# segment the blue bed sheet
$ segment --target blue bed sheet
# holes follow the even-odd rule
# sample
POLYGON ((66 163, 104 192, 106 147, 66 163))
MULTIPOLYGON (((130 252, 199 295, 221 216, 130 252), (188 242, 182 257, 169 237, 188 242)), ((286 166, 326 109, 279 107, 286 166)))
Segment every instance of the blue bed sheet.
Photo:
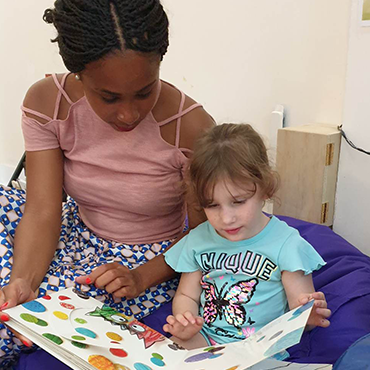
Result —
MULTIPOLYGON (((278 216, 300 232, 301 236, 311 243, 328 264, 314 274, 313 277, 316 290, 322 290, 326 295, 329 306, 333 313, 330 327, 325 329, 317 328, 304 334, 300 343, 289 349, 290 356, 289 360, 304 363, 334 363, 351 344, 370 332, 370 258, 362 253, 356 248, 327 227, 302 221, 288 217, 278 216)), ((35 352, 22 354, 15 370, 41 370, 45 369, 66 370, 71 369, 47 353, 41 350, 35 352)), ((171 313, 171 304, 169 303, 160 308, 156 313, 143 320, 147 325, 161 332, 166 316, 171 313)))

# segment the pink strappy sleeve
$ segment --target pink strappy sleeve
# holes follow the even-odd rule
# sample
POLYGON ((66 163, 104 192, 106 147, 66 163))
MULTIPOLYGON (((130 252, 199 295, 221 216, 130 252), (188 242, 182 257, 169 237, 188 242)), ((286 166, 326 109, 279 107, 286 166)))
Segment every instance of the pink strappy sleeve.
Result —
POLYGON ((23 113, 22 118, 22 128, 25 146, 25 151, 37 151, 42 150, 55 149, 59 147, 59 141, 57 135, 56 128, 54 122, 49 122, 45 124, 41 124, 35 119, 28 117, 23 113))
POLYGON ((51 117, 23 106, 21 107, 22 111, 22 128, 26 151, 34 151, 60 148, 60 143, 58 137, 57 119, 62 95, 70 105, 74 104, 65 91, 64 87, 66 79, 69 73, 63 75, 61 82, 59 82, 56 74, 51 75, 58 90, 58 93, 55 104, 53 117, 51 117), (28 117, 25 113, 29 113, 46 121, 46 123, 41 123, 37 121, 37 119, 28 117))

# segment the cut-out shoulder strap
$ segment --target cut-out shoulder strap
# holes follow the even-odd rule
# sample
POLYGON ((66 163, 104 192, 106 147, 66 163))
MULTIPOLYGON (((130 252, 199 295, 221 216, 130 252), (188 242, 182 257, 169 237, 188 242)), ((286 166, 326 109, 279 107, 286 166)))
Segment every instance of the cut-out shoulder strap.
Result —
POLYGON ((48 122, 53 120, 52 118, 46 115, 34 110, 27 108, 22 105, 22 107, 21 108, 24 113, 28 113, 40 118, 41 118, 47 121, 48 122))
POLYGON ((68 77, 69 73, 65 73, 62 78, 61 82, 59 82, 57 77, 56 74, 52 74, 52 79, 53 77, 54 82, 58 89, 58 94, 56 99, 53 117, 54 120, 58 118, 59 109, 62 96, 62 94, 67 101, 67 102, 72 105, 73 103, 64 89, 65 82, 67 77, 68 77))
POLYGON ((48 122, 57 119, 62 95, 63 95, 69 104, 73 104, 72 100, 71 100, 67 94, 64 89, 65 82, 67 77, 68 77, 69 73, 67 73, 62 76, 61 84, 58 80, 56 75, 54 73, 52 76, 54 82, 58 89, 58 93, 55 104, 54 112, 52 117, 49 116, 39 112, 28 108, 22 105, 21 109, 24 113, 28 113, 45 120, 48 122))
POLYGON ((175 120, 176 120, 176 128, 175 145, 178 149, 180 141, 180 140, 181 118, 186 114, 195 109, 195 108, 202 107, 201 103, 196 103, 192 105, 184 110, 184 106, 186 98, 185 94, 182 91, 178 90, 180 92, 181 96, 180 104, 178 113, 174 115, 159 123, 159 126, 162 126, 166 124, 175 120))

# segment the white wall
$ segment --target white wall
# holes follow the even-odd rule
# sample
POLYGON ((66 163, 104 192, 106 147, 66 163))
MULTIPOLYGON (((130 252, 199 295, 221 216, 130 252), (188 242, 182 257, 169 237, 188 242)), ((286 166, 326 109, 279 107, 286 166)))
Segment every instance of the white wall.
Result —
MULTIPOLYGON (((175 84, 204 105, 217 121, 252 122, 262 134, 267 135, 271 112, 277 103, 283 104, 287 110, 286 124, 292 126, 315 122, 338 124, 342 122, 344 109, 344 127, 350 137, 360 146, 369 147, 369 115, 366 109, 370 105, 369 74, 370 57, 369 53, 370 29, 359 29, 355 5, 358 0, 235 0, 231 1, 211 0, 163 0, 171 22, 171 44, 162 66, 162 77, 175 84), (348 59, 347 86, 346 81, 347 55, 348 59)), ((53 4, 53 0, 18 0, 4 2, 0 16, 0 69, 2 73, 0 92, 0 183, 7 182, 8 174, 18 161, 23 151, 23 141, 20 128, 20 106, 28 86, 48 72, 65 70, 59 57, 56 45, 49 42, 54 35, 53 28, 42 21, 43 10, 53 4)), ((335 225, 335 230, 364 250, 369 250, 368 244, 370 229, 366 224, 369 207, 369 192, 368 157, 356 153, 343 144, 341 157, 335 225)))
MULTIPOLYGON (((163 0, 171 22, 171 45, 162 67, 162 77, 177 85, 203 104, 218 122, 227 121, 247 121, 255 124, 261 133, 267 134, 270 114, 276 103, 284 104, 287 109, 287 123, 292 126, 314 122, 340 123, 342 114, 347 46, 349 0, 275 0, 234 0, 230 2, 218 0, 163 0)), ((23 152, 23 143, 19 122, 20 113, 19 108, 28 86, 48 72, 64 70, 55 45, 49 41, 53 36, 52 26, 45 24, 41 19, 44 9, 53 4, 53 0, 18 0, 4 2, 0 18, 0 45, 2 52, 7 51, 8 58, 0 58, 0 67, 3 72, 0 97, 0 164, 14 166, 23 152)))
MULTIPOLYGON (((370 255, 370 229, 369 225, 370 199, 370 156, 363 154, 352 149, 346 142, 342 140, 340 159, 334 227, 335 231, 366 253, 370 255)), ((370 27, 361 27, 359 23, 359 1, 353 0, 352 5, 349 44, 347 79, 345 94, 343 128, 350 140, 363 149, 370 151, 370 27)))
POLYGON ((1 76, 0 89, 0 183, 7 183, 9 176, 20 159, 24 149, 20 125, 20 107, 25 94, 30 85, 43 77, 45 73, 65 70, 60 59, 56 46, 50 43, 50 39, 55 37, 53 28, 42 20, 43 10, 53 5, 53 0, 39 0, 35 1, 25 0, 7 1, 2 3, 0 15, 0 48, 1 52, 0 65, 1 76))
POLYGON ((299 125, 314 122, 339 123, 342 117, 347 49, 350 0, 281 0, 277 1, 265 0, 234 0, 230 2, 218 0, 163 0, 171 20, 172 47, 163 64, 163 76, 174 83, 204 104, 217 121, 248 121, 256 125, 262 133, 267 133, 270 114, 276 103, 284 104, 287 109, 287 125, 299 125))

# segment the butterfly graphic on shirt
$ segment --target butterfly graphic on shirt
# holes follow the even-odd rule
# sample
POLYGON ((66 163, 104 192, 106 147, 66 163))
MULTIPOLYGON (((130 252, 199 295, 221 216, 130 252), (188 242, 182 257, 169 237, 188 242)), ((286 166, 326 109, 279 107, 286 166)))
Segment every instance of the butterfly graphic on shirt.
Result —
MULTIPOLYGON (((231 285, 227 288, 229 282, 225 282, 219 291, 216 284, 204 281, 205 276, 203 276, 201 280, 201 285, 205 293, 205 301, 203 317, 206 324, 209 326, 216 320, 217 315, 221 321, 223 315, 227 323, 238 329, 240 329, 245 322, 247 314, 243 305, 250 301, 254 294, 258 280, 256 279, 244 280, 231 285)), ((251 318, 248 323, 252 322, 251 318)))
POLYGON ((248 319, 248 324, 250 325, 252 325, 256 322, 252 320, 250 316, 248 319))

